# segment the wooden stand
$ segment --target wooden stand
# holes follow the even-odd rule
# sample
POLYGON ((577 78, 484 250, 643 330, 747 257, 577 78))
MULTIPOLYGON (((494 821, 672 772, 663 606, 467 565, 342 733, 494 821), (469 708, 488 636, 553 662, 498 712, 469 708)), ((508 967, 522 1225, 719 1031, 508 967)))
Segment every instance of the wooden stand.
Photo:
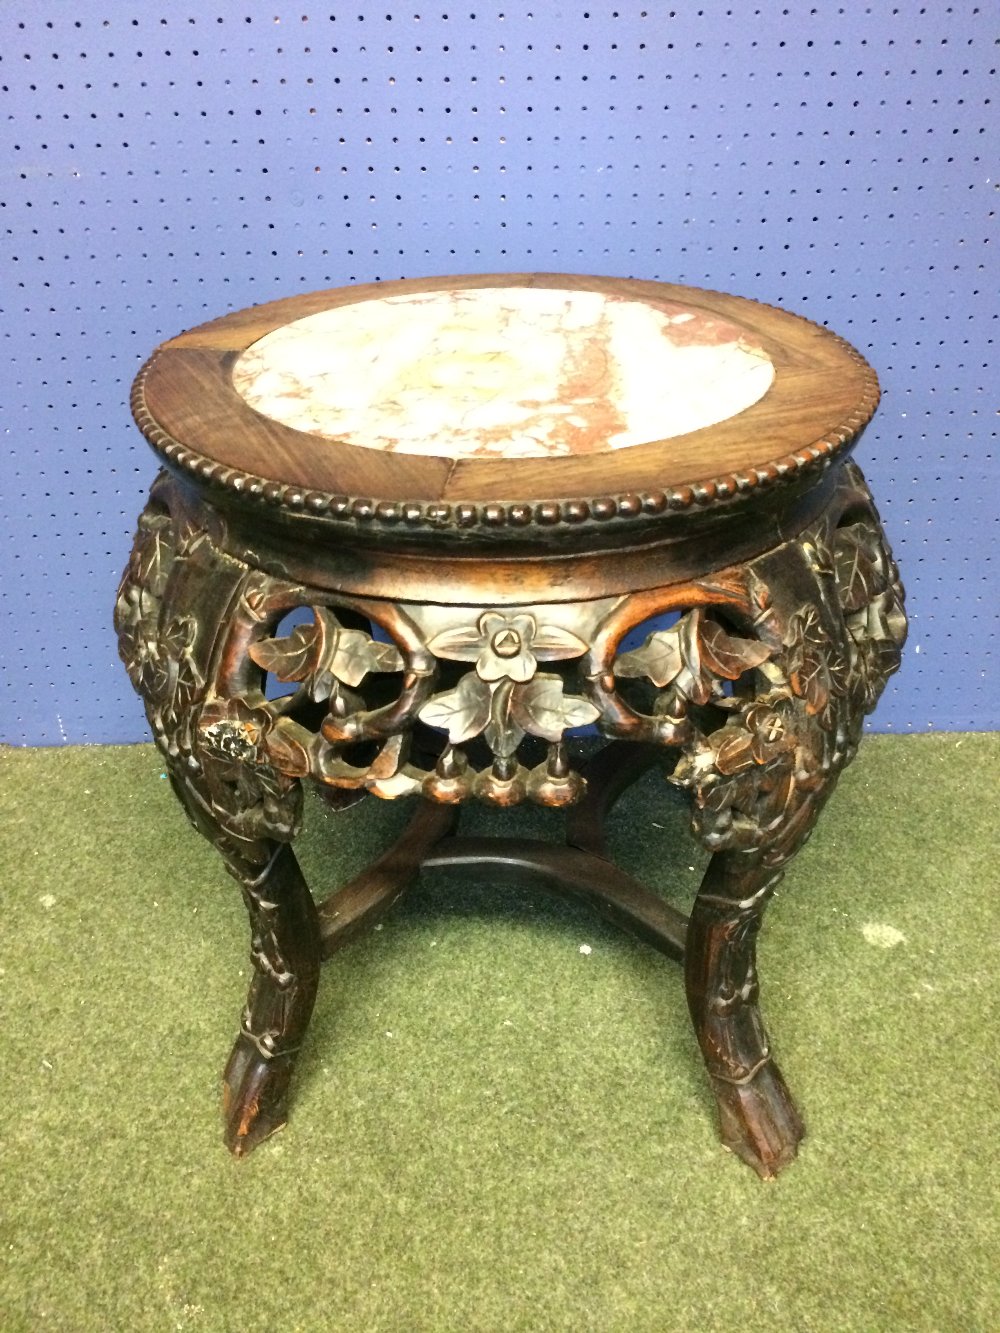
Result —
POLYGON ((230 316, 164 345, 138 377, 133 404, 138 422, 168 467, 152 487, 115 611, 121 651, 182 804, 241 885, 251 922, 253 982, 225 1077, 226 1144, 242 1156, 285 1122, 290 1079, 315 999, 320 963, 391 907, 423 867, 481 877, 497 866, 555 892, 582 898, 654 947, 683 961, 691 1017, 719 1106, 723 1142, 765 1177, 793 1158, 804 1128, 771 1055, 758 1004, 755 941, 767 900, 849 760, 906 638, 901 585, 866 485, 846 453, 876 405, 875 378, 859 356, 827 331, 754 303, 655 284, 528 276, 399 284, 310 296, 230 316), (693 310, 720 339, 735 323, 775 368, 764 397, 721 423, 628 447, 534 459, 424 457, 311 435, 252 410, 230 379, 242 349, 316 311, 428 292, 535 288, 693 310), (606 859, 602 818, 638 774, 656 762, 691 796, 693 833, 713 855, 688 920, 606 859), (334 805, 363 794, 418 800, 404 835, 360 876, 315 905, 290 848, 300 822, 302 781, 314 783, 334 805), (503 807, 527 800, 566 810, 566 846, 456 835, 460 804, 475 798, 503 807), (572 766, 566 735, 591 725, 611 742, 581 769, 572 766), (290 693, 268 699, 267 676, 289 683, 290 693))

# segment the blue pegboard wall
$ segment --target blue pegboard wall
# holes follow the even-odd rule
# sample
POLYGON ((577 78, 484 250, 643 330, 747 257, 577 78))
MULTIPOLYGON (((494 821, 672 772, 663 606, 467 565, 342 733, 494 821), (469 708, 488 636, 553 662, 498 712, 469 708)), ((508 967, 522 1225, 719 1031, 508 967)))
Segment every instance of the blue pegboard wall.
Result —
POLYGON ((873 725, 890 731, 997 727, 1000 692, 986 689, 997 629, 992 547, 998 535, 995 368, 990 374, 999 285, 995 226, 998 126, 993 102, 997 27, 992 5, 701 3, 563 3, 351 5, 109 3, 7 0, 0 11, 3 148, 3 595, 0 599, 0 739, 14 744, 140 740, 147 728, 116 657, 109 624, 113 592, 155 463, 126 411, 130 380, 153 345, 186 327, 237 307, 320 286, 449 272, 536 269, 634 275, 726 289, 802 312, 848 336, 879 369, 886 397, 857 455, 872 481, 909 588, 912 634, 903 671, 890 685, 873 725))

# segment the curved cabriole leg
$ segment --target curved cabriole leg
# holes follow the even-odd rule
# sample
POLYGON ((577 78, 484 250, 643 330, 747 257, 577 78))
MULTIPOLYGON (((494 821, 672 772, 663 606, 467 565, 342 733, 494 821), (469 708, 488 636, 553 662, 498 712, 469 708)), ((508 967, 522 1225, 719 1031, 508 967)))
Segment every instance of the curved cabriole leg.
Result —
POLYGON ((697 702, 706 692, 694 670, 715 659, 714 672, 735 681, 731 699, 715 691, 713 702, 726 721, 697 730, 684 746, 671 780, 692 793, 694 834, 713 855, 692 912, 687 936, 686 981, 689 1006, 719 1105, 723 1142, 764 1177, 774 1176, 794 1155, 804 1127, 770 1053, 758 1006, 755 943, 766 903, 784 867, 803 844, 861 738, 864 714, 871 711, 898 662, 907 630, 898 576, 859 471, 847 468, 833 506, 814 528, 744 567, 745 603, 727 611, 741 633, 735 638, 710 627, 713 611, 691 611, 674 630, 677 652, 656 654, 656 640, 626 660, 626 674, 650 673, 663 657, 672 667, 687 660, 691 682, 675 670, 666 688, 697 702))
POLYGON ((759 854, 743 852, 718 852, 709 863, 689 920, 685 958, 685 983, 690 1012, 719 1107, 722 1143, 765 1178, 772 1177, 794 1157, 805 1128, 771 1054, 759 1007, 755 947, 764 909, 780 874, 766 868, 759 854))
POLYGON ((276 616, 290 590, 225 555, 204 531, 188 522, 169 483, 159 481, 140 523, 133 552, 119 591, 116 618, 121 653, 135 687, 144 700, 152 731, 174 790, 196 829, 220 851, 230 871, 240 883, 251 918, 254 976, 240 1034, 225 1073, 226 1142, 236 1155, 243 1155, 285 1122, 287 1094, 296 1052, 309 1022, 318 980, 320 936, 316 911, 289 845, 298 830, 301 812, 300 781, 276 768, 266 747, 275 718, 252 684, 243 653, 230 651, 229 644, 251 638, 264 615, 276 616))
POLYGON ((223 1101, 226 1144, 235 1156, 242 1157, 286 1123, 288 1090, 298 1050, 310 1020, 318 984, 321 955, 319 921, 314 903, 289 844, 275 844, 269 860, 256 875, 247 867, 230 864, 230 870, 240 879, 252 927, 251 959, 254 971, 239 1034, 225 1069, 223 1101))

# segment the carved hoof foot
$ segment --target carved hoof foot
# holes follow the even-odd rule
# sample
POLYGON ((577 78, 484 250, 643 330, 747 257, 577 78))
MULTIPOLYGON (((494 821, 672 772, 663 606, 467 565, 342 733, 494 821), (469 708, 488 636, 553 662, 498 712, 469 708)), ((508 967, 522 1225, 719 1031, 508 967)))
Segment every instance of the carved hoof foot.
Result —
POLYGON ((294 1064, 294 1056, 290 1054, 265 1059, 251 1040, 242 1034, 236 1041, 224 1073, 223 1106, 225 1125, 224 1140, 231 1153, 238 1158, 246 1156, 262 1142, 283 1127, 287 1119, 287 1095, 294 1064))
POLYGON ((769 1061, 746 1084, 735 1084, 712 1076, 712 1083, 719 1105, 721 1138, 724 1146, 753 1168, 762 1179, 772 1178, 795 1157, 798 1145, 805 1133, 805 1128, 779 1070, 769 1061))

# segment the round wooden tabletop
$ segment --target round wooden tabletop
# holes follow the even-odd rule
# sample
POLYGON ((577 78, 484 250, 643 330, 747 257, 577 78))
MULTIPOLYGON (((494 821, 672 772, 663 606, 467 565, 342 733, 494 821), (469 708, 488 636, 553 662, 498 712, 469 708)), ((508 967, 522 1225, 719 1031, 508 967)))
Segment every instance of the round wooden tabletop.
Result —
POLYGON ((411 531, 552 527, 621 523, 744 504, 794 482, 799 492, 848 450, 875 410, 879 395, 875 374, 858 352, 833 333, 800 317, 747 299, 648 281, 560 275, 510 274, 389 282, 302 295, 231 314, 164 342, 142 369, 133 389, 133 412, 146 437, 172 468, 190 475, 215 491, 330 520, 411 531))

